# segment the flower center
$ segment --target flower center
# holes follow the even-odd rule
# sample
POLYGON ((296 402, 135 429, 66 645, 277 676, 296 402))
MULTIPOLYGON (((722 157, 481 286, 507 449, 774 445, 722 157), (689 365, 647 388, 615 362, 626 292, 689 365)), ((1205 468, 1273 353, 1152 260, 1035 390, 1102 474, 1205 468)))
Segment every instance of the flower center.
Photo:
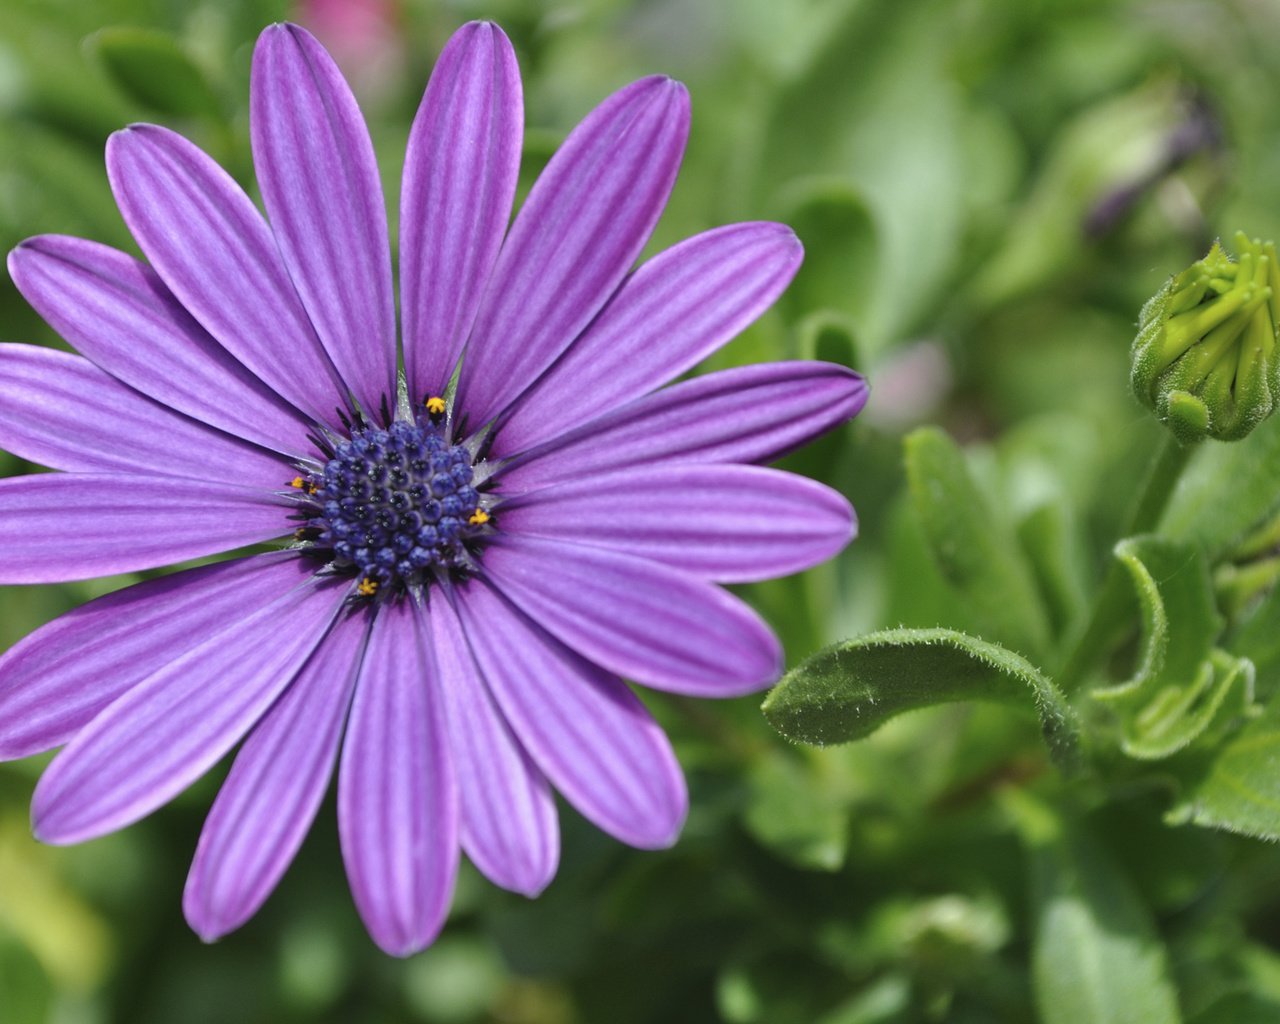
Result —
POLYGON ((337 443, 323 471, 293 479, 292 486, 306 493, 308 525, 297 533, 316 553, 328 556, 330 567, 360 576, 357 594, 367 598, 394 584, 405 586, 428 582, 437 570, 455 569, 467 561, 467 543, 477 536, 489 520, 474 484, 470 452, 463 445, 449 444, 434 424, 397 422, 386 429, 354 428, 349 440, 337 443))

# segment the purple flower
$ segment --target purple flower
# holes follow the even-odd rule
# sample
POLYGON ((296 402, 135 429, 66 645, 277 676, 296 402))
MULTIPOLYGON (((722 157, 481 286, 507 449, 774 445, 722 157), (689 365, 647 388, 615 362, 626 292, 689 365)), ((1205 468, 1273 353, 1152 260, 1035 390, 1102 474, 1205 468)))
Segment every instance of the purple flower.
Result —
POLYGON ((469 24, 442 52, 411 131, 402 187, 400 249, 403 370, 400 374, 387 220, 370 138, 352 95, 326 51, 297 26, 268 27, 256 47, 252 84, 252 144, 270 227, 241 189, 197 147, 162 127, 134 125, 109 140, 106 163, 120 210, 150 265, 90 241, 45 235, 22 243, 8 260, 17 287, 81 355, 21 345, 0 345, 0 446, 62 472, 0 481, 0 584, 46 583, 143 570, 294 535, 291 547, 181 571, 95 599, 32 634, 0 659, 0 757, 17 758, 65 744, 34 793, 34 831, 47 843, 73 843, 114 831, 150 814, 244 741, 206 821, 183 899, 191 927, 211 941, 254 914, 292 860, 337 767, 340 840, 355 902, 375 942, 394 955, 428 946, 447 914, 460 848, 495 884, 532 896, 551 880, 559 854, 553 787, 599 828, 639 848, 673 843, 686 813, 685 784, 666 738, 620 677, 673 693, 723 698, 759 690, 780 673, 778 641, 749 607, 717 585, 793 573, 836 554, 855 530, 843 496, 809 480, 760 465, 857 413, 867 393, 858 375, 824 363, 785 363, 722 371, 657 390, 748 326, 782 292, 802 260, 799 242, 783 225, 750 222, 704 232, 631 269, 668 200, 690 123, 686 90, 666 77, 645 78, 608 97, 565 140, 508 230, 522 137, 522 92, 511 44, 493 24, 469 24))

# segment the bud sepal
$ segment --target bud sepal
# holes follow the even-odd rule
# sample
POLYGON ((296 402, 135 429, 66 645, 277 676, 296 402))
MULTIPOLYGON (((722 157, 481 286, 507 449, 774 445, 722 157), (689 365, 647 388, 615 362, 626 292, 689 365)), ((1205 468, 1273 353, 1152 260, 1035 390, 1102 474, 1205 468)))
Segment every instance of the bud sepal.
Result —
POLYGON ((1241 439, 1272 412, 1280 398, 1280 364, 1277 360, 1277 323, 1280 318, 1280 276, 1275 245, 1250 239, 1238 232, 1234 240, 1241 256, 1234 262, 1217 241, 1203 259, 1174 277, 1144 306, 1132 352, 1131 384, 1139 401, 1153 409, 1183 443, 1193 443, 1207 437, 1227 441, 1241 439))

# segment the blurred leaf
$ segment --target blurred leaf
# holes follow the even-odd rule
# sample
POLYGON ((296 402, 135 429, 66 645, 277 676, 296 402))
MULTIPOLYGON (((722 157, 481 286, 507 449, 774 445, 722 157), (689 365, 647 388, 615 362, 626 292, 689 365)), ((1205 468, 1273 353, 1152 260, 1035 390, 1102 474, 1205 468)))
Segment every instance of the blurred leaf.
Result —
POLYGON ((74 144, 41 124, 11 120, 0 121, 0 243, 13 244, 30 235, 51 232, 86 235, 112 243, 127 244, 128 236, 116 210, 103 168, 100 146, 90 149, 74 144))
POLYGON ((1247 725, 1210 761, 1200 778, 1188 783, 1179 802, 1168 814, 1170 824, 1193 824, 1224 829, 1268 840, 1280 840, 1280 695, 1271 700, 1261 715, 1247 725))
POLYGON ((882 632, 840 643, 819 651, 788 673, 764 700, 763 710, 770 723, 784 735, 800 742, 823 745, 863 738, 900 713, 947 702, 975 700, 990 701, 1026 710, 1034 709, 1040 717, 1046 742, 1056 762, 1069 766, 1076 756, 1076 726, 1073 714, 1056 688, 1022 657, 995 645, 946 629, 902 629, 882 632))
POLYGON ((1196 542, 1213 558, 1238 541, 1280 506, 1280 490, 1275 483, 1280 477, 1280 416, 1272 416, 1260 425, 1244 440, 1232 443, 1208 442, 1201 445, 1185 471, 1162 519, 1160 532, 1172 538, 1196 542))
POLYGON ((1216 608, 1206 559, 1196 547, 1147 535, 1120 542, 1114 553, 1129 575, 1137 594, 1143 629, 1139 666, 1133 678, 1119 685, 1093 691, 1093 696, 1113 709, 1121 718, 1123 750, 1133 758, 1165 759, 1203 734, 1221 713, 1240 714, 1251 702, 1254 671, 1251 663, 1211 648, 1223 624, 1216 608), (1241 695, 1238 705, 1226 703, 1233 691, 1241 695))
POLYGON ((911 1019, 911 986, 909 978, 900 974, 892 974, 873 983, 844 1004, 822 1017, 816 1024, 904 1024, 911 1019))
POLYGON ((986 262, 974 284, 976 301, 984 307, 994 307, 1026 293, 1077 265, 1090 251, 1084 224, 1089 213, 1108 191, 1130 185, 1158 168, 1166 153, 1167 139, 1181 116, 1178 90, 1172 81, 1148 83, 1131 94, 1107 100, 1082 114, 1061 132, 1026 203, 1010 223, 1004 246, 986 262))
POLYGON ((1261 600, 1235 633, 1229 645, 1233 653, 1252 661, 1261 675, 1271 670, 1280 659, 1280 585, 1269 591, 1261 600))
POLYGON ((406 993, 410 1004, 422 1019, 445 1024, 458 1024, 475 1019, 491 1005, 502 981, 502 963, 490 945, 480 940, 458 936, 446 936, 437 941, 430 956, 413 958, 405 978, 406 993))
MULTIPOLYGON (((1024 418, 1001 435, 995 448, 1000 476, 1000 492, 1013 520, 1019 524, 1045 506, 1061 507, 1074 517, 1090 509, 1100 469, 1111 457, 1098 423, 1076 411, 1038 411, 1029 418, 1024 418)), ((1044 351, 1037 346, 1035 357, 1043 358, 1044 351)), ((1050 374, 1058 373, 1060 366, 1049 366, 1050 374)), ((1062 382, 1060 374, 1055 378, 1060 389, 1062 382)), ((1081 356, 1077 343, 1076 359, 1081 356)))
POLYGON ((844 862, 848 840, 849 812, 844 799, 818 773, 820 766, 779 753, 760 758, 753 763, 750 781, 751 795, 744 822, 747 828, 757 840, 791 863, 803 868, 830 871, 838 870, 844 862))
POLYGON ((750 1024, 761 1019, 763 1008, 761 999, 752 982, 749 972, 739 966, 734 966, 720 973, 716 980, 716 1001, 719 1012, 726 1024, 750 1024))
POLYGON ((1048 642, 1048 627, 1044 609, 1027 564, 1005 518, 986 499, 966 467, 964 454, 940 429, 926 426, 909 434, 904 443, 907 477, 914 508, 938 567, 985 629, 1013 648, 1034 654, 1044 652, 1048 642))
POLYGON ((20 943, 9 939, 4 929, 0 927, 0 1005, 3 1009, 4 1019, 9 1024, 43 1024, 51 1019, 51 1006, 54 1001, 54 988, 49 977, 27 948, 20 943))
POLYGON ((1045 606, 1052 631, 1059 636, 1083 611, 1087 602, 1084 577, 1082 570, 1083 556, 1076 526, 1070 508, 1057 502, 1040 505, 1021 519, 1017 527, 1018 542, 1027 556, 1045 606))
POLYGON ((863 365, 859 356, 855 331, 849 318, 833 310, 821 309, 804 317, 796 327, 799 357, 803 359, 812 359, 834 363, 857 370, 863 365))
POLYGON ((874 359, 916 325, 942 290, 957 260, 966 215, 963 140, 970 112, 946 69, 956 13, 950 5, 897 3, 892 0, 865 0, 850 7, 850 16, 824 34, 808 65, 780 91, 764 146, 763 179, 786 182, 816 174, 845 180, 864 199, 878 238, 875 264, 870 270, 870 300, 857 326, 868 357, 874 359))
POLYGON ((51 978, 69 989, 85 991, 97 985, 105 974, 112 956, 109 933, 99 919, 55 872, 53 863, 45 856, 46 850, 32 838, 26 816, 16 813, 0 818, 0 926, 19 937, 51 978))
POLYGON ((1149 911, 1106 849, 1080 825, 1061 820, 1026 796, 1011 790, 1006 796, 1030 856, 1033 913, 1032 960, 1033 989, 1042 1024, 1177 1024, 1180 1019, 1176 995, 1168 976, 1167 956, 1149 911))
POLYGON ((901 495, 885 517, 885 560, 894 567, 892 572, 885 571, 885 606, 879 620, 907 627, 932 627, 944 624, 961 632, 979 633, 981 626, 970 607, 956 600, 955 591, 941 574, 908 495, 901 495))
POLYGON ((222 118, 222 109, 220 99, 204 73, 171 34, 157 29, 113 27, 100 30, 86 40, 86 49, 97 58, 112 81, 132 100, 147 109, 164 116, 222 118))
POLYGON ((839 311, 857 322, 865 318, 868 302, 872 296, 878 256, 876 229, 864 200, 857 190, 847 182, 836 179, 807 182, 791 186, 782 202, 782 220, 795 231, 805 249, 804 262, 782 300, 786 308, 798 311, 829 309, 839 311))

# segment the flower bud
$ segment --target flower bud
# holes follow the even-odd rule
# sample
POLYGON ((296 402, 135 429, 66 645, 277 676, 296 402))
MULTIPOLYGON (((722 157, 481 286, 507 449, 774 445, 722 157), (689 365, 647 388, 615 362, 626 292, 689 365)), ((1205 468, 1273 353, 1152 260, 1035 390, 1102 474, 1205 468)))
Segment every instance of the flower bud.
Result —
POLYGON ((1240 440, 1271 413, 1280 395, 1280 364, 1277 360, 1277 323, 1280 312, 1280 276, 1275 245, 1236 234, 1239 261, 1233 261, 1216 241, 1207 256, 1173 278, 1143 308, 1132 352, 1131 386, 1140 401, 1154 410, 1184 444, 1210 437, 1220 440, 1240 440))

